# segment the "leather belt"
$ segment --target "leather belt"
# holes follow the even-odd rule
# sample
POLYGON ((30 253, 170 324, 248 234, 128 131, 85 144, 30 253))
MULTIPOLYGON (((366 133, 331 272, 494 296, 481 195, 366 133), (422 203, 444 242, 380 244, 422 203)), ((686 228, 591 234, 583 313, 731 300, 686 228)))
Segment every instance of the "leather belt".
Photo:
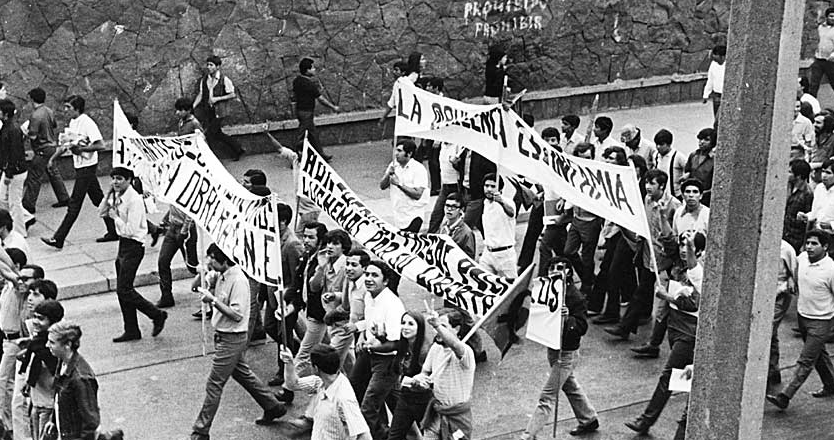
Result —
POLYGON ((495 247, 487 247, 488 251, 493 252, 499 252, 511 249, 515 246, 511 245, 507 245, 509 246, 495 247))

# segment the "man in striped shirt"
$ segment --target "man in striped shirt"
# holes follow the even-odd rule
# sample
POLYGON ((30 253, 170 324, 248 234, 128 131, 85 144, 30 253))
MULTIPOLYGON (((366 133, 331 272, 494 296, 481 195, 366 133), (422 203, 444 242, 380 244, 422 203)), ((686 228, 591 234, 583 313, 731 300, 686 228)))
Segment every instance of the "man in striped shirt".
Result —
POLYGON ((286 347, 281 347, 281 356, 285 365, 284 374, 285 386, 296 391, 306 391, 315 395, 312 430, 310 440, 370 440, 370 430, 361 412, 354 392, 347 377, 339 371, 341 362, 339 351, 328 345, 318 344, 311 349, 310 357, 314 375, 298 378, 293 362, 293 353, 286 347))

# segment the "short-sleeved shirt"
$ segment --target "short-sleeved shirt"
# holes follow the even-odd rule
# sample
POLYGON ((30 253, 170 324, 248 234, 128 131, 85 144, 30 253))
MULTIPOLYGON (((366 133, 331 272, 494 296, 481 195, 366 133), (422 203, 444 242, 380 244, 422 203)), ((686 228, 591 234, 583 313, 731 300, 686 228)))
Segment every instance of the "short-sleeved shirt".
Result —
POLYGON ((392 92, 387 103, 388 107, 393 109, 397 107, 399 97, 397 92, 398 86, 405 82, 413 84, 419 79, 419 75, 415 72, 412 72, 411 74, 404 76, 399 77, 395 82, 392 88, 392 92))
POLYGON ((809 220, 820 222, 834 222, 834 185, 830 188, 826 188, 824 184, 820 183, 815 187, 813 197, 812 208, 809 214, 809 220))
POLYGON ((488 249, 509 246, 515 245, 515 234, 516 218, 507 215, 501 203, 485 199, 484 204, 482 219, 484 230, 484 244, 488 249))
POLYGON ((316 100, 321 94, 319 83, 311 77, 304 75, 298 75, 293 82, 293 90, 296 101, 296 111, 314 111, 316 102, 316 100))
POLYGON ((430 348, 423 367, 423 373, 431 376, 433 387, 433 396, 441 405, 448 406, 463 403, 470 400, 474 381, 475 365, 474 351, 469 346, 464 344, 465 352, 463 358, 458 358, 451 348, 435 343, 430 348))
MULTIPOLYGON (((391 290, 385 288, 374 298, 370 292, 366 292, 364 300, 364 314, 365 330, 362 337, 367 341, 375 339, 371 333, 372 327, 376 327, 378 333, 384 332, 388 341, 400 340, 401 330, 401 320, 405 310, 403 303, 391 290)), ((383 355, 395 355, 396 352, 379 353, 383 355)))
MULTIPOLYGON (((103 140, 103 138, 96 123, 86 114, 82 113, 77 117, 71 120, 67 128, 69 132, 85 136, 89 139, 90 144, 103 140)), ((82 168, 98 164, 98 153, 94 151, 92 152, 83 152, 79 154, 73 154, 73 164, 76 169, 82 168)))
POLYGON ((395 162, 394 174, 398 177, 401 185, 413 188, 423 188, 423 192, 420 198, 416 200, 411 198, 399 188, 392 185, 390 188, 390 197, 394 213, 394 225, 401 229, 406 228, 414 218, 423 216, 423 211, 429 201, 430 196, 428 174, 424 166, 411 158, 404 167, 395 162))
POLYGON ((30 116, 28 130, 31 141, 32 151, 37 152, 43 149, 51 146, 55 146, 56 140, 56 136, 55 131, 57 127, 53 111, 48 107, 44 105, 39 105, 30 116))
POLYGON ((315 395, 311 440, 346 440, 354 438, 361 434, 371 432, 362 414, 354 391, 349 381, 343 374, 339 373, 334 381, 329 387, 325 388, 322 379, 317 376, 309 376, 298 379, 297 389, 308 392, 315 395))
POLYGON ((237 265, 229 268, 223 273, 218 278, 215 290, 216 301, 226 305, 238 313, 242 315, 241 321, 236 322, 217 310, 213 313, 212 320, 212 324, 216 331, 228 333, 243 333, 247 332, 250 313, 250 300, 249 283, 242 269, 237 265))

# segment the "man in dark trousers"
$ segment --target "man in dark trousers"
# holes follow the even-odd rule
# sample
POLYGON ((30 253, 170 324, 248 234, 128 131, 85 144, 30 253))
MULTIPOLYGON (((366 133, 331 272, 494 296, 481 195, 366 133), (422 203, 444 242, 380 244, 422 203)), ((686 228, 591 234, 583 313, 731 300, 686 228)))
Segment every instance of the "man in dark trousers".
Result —
POLYGON ((313 59, 304 57, 299 64, 299 69, 300 75, 296 77, 293 83, 293 91, 296 108, 296 116, 299 122, 300 135, 298 145, 302 146, 305 131, 307 134, 307 138, 311 145, 324 159, 329 161, 332 157, 323 152, 314 122, 315 105, 317 101, 337 112, 339 111, 339 107, 333 104, 321 94, 321 84, 315 76, 316 70, 313 59))
POLYGON ((207 57, 206 64, 206 73, 200 80, 198 93, 192 105, 197 116, 201 123, 206 129, 205 135, 211 148, 216 150, 217 142, 224 143, 231 149, 233 160, 237 161, 245 152, 237 140, 222 131, 222 120, 226 115, 229 102, 237 97, 231 80, 220 72, 221 60, 217 55, 207 57))
POLYGON ((141 339, 136 312, 140 311, 153 321, 152 336, 156 337, 163 329, 168 314, 159 309, 138 293, 134 287, 134 281, 136 273, 144 255, 144 238, 147 234, 147 225, 144 202, 132 186, 133 172, 127 168, 117 167, 111 170, 112 187, 99 208, 100 216, 113 219, 119 239, 118 254, 115 262, 117 278, 117 294, 124 321, 124 333, 112 340, 117 343, 141 339))
POLYGON ((42 88, 34 88, 29 92, 29 96, 32 101, 34 109, 29 119, 28 134, 33 155, 28 168, 28 174, 24 186, 23 207, 34 215, 44 173, 47 175, 58 202, 51 206, 55 208, 68 206, 69 196, 61 175, 58 169, 53 167, 47 167, 48 160, 55 153, 57 142, 57 136, 55 132, 57 127, 53 111, 45 105, 46 93, 42 88))

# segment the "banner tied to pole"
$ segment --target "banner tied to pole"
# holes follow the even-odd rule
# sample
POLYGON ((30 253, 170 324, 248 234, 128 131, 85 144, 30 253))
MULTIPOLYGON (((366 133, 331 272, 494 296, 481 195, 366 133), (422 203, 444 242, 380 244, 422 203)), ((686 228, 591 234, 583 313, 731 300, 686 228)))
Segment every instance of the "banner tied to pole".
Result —
POLYGON ((622 166, 566 155, 551 146, 515 112, 506 110, 500 105, 472 105, 427 92, 405 81, 395 83, 396 111, 395 135, 429 139, 461 145, 500 165, 505 169, 541 184, 547 192, 643 236, 649 238, 649 231, 636 172, 631 166, 622 166))
POLYGON ((436 234, 419 234, 401 231, 385 221, 367 207, 323 158, 316 153, 306 141, 300 167, 298 195, 309 198, 343 229, 369 251, 387 263, 400 275, 418 284, 432 294, 443 298, 477 317, 483 316, 493 305, 498 297, 504 295, 512 284, 512 280, 491 274, 483 269, 463 252, 448 236, 436 234))
POLYGON ((531 300, 527 327, 526 338, 558 351, 561 347, 562 325, 563 327, 562 311, 564 303, 566 284, 560 273, 546 277, 540 277, 533 280, 530 287, 531 295, 531 300))
POLYGON ((174 206, 187 214, 205 231, 214 243, 250 276, 259 282, 273 286, 283 286, 281 266, 280 237, 277 226, 276 205, 271 198, 257 196, 248 191, 230 174, 209 148, 202 132, 176 137, 140 137, 130 126, 117 100, 114 104, 114 126, 113 165, 131 169, 142 182, 143 188, 159 200, 174 206))

